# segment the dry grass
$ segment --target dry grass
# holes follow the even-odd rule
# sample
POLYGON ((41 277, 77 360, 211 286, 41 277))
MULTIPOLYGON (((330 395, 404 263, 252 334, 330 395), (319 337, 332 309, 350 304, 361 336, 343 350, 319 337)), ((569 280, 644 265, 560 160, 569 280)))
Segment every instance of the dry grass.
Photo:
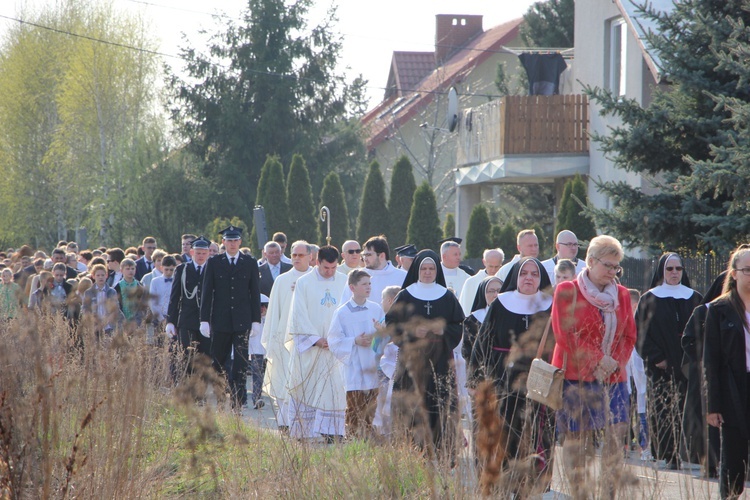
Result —
MULTIPOLYGON (((121 331, 108 342, 98 343, 89 325, 82 325, 85 350, 75 349, 66 324, 60 317, 30 317, 0 325, 0 340, 4 346, 0 356, 0 498, 233 497, 267 496, 287 498, 310 497, 396 496, 417 497, 435 495, 427 485, 428 466, 409 448, 377 445, 358 440, 335 446, 303 444, 248 424, 227 409, 211 403, 197 404, 195 398, 205 391, 204 377, 195 376, 176 385, 172 381, 169 350, 148 344, 144 330, 121 331)), ((212 377, 209 365, 197 369, 212 377)))
MULTIPOLYGON (((232 413, 226 405, 195 403, 214 379, 208 363, 197 369, 205 373, 174 384, 170 366, 172 361, 168 349, 149 344, 144 329, 120 332, 108 342, 97 343, 91 325, 82 325, 85 350, 75 348, 66 323, 58 317, 30 317, 0 325, 0 428, 0 498, 130 498, 134 497, 183 498, 319 498, 428 497, 474 498, 483 493, 502 498, 510 497, 512 478, 535 473, 528 460, 502 466, 502 425, 497 420, 492 391, 483 391, 486 407, 478 450, 493 467, 484 470, 492 475, 480 483, 470 448, 463 448, 459 439, 459 460, 456 468, 431 462, 405 439, 398 438, 387 444, 355 440, 332 446, 301 443, 250 423, 232 413)), ((606 481, 620 481, 631 498, 649 498, 659 489, 634 485, 632 477, 588 476, 586 489, 594 498, 606 489, 606 481)), ((564 492, 571 491, 563 479, 554 483, 564 492)))

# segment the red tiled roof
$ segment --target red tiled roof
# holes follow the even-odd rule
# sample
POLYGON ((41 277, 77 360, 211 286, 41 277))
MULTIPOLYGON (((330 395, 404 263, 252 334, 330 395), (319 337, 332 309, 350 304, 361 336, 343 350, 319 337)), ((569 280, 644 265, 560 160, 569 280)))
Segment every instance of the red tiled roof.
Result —
POLYGON ((386 97, 394 94, 403 95, 414 90, 419 82, 421 81, 435 69, 435 52, 416 52, 394 51, 391 64, 391 68, 386 93, 386 97))
MULTIPOLYGON (((366 142, 369 150, 381 144, 392 130, 406 122, 433 100, 436 92, 445 91, 476 67, 480 65, 502 47, 518 36, 519 29, 524 19, 519 18, 489 29, 469 42, 464 48, 458 51, 441 67, 433 70, 415 86, 416 92, 406 92, 401 96, 394 94, 387 98, 362 117, 362 124, 368 132, 366 142)), ((404 86, 400 88, 409 89, 404 86)))

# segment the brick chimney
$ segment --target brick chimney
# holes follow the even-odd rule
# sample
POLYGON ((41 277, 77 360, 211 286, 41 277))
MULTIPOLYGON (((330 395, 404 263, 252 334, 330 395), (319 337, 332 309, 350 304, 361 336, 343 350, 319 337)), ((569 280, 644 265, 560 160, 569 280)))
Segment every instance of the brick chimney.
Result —
POLYGON ((435 52, 436 64, 440 65, 462 48, 472 39, 483 32, 482 21, 483 15, 463 15, 437 14, 436 19, 435 52))

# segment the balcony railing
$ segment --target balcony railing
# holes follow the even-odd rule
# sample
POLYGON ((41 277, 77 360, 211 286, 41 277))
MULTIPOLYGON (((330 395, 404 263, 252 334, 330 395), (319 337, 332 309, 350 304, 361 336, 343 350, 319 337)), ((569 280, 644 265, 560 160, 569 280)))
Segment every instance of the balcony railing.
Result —
POLYGON ((588 154, 589 149, 588 128, 588 102, 585 95, 555 95, 553 96, 507 96, 474 108, 464 110, 459 126, 457 157, 457 167, 487 162, 508 155, 588 154))

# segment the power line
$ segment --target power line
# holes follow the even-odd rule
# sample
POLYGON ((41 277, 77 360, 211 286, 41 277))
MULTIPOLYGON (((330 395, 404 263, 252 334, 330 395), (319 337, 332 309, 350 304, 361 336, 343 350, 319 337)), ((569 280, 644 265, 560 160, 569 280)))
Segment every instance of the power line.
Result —
MULTIPOLYGON (((498 49, 489 49, 469 48, 471 47, 422 42, 408 41, 367 36, 343 32, 339 33, 344 36, 358 38, 366 40, 372 40, 380 42, 387 42, 418 45, 427 47, 448 49, 453 50, 464 50, 481 53, 506 54, 515 52, 505 47, 498 49)), ((237 17, 222 13, 213 13, 180 7, 176 7, 143 0, 124 0, 133 3, 155 7, 167 10, 173 10, 237 21, 246 22, 247 20, 241 17, 237 17)), ((565 49, 549 49, 545 48, 544 50, 567 50, 565 49)), ((523 48, 518 49, 523 51, 523 48)))
MULTIPOLYGON (((112 41, 60 29, 0 14, 0 18, 46 30, 71 37, 84 39, 93 42, 157 56, 181 60, 186 62, 190 61, 185 57, 112 41)), ((373 90, 384 90, 399 91, 405 93, 417 93, 443 95, 447 94, 448 90, 436 90, 410 89, 391 87, 383 87, 368 85, 364 87, 373 90)), ((245 69, 247 72, 280 78, 295 79, 317 83, 322 83, 311 78, 268 71, 264 71, 251 69, 245 69)), ((485 94, 467 93, 459 95, 466 96, 492 98, 499 98, 503 96, 496 94, 485 94)), ((226 69, 227 67, 212 61, 207 61, 211 65, 226 69)))

